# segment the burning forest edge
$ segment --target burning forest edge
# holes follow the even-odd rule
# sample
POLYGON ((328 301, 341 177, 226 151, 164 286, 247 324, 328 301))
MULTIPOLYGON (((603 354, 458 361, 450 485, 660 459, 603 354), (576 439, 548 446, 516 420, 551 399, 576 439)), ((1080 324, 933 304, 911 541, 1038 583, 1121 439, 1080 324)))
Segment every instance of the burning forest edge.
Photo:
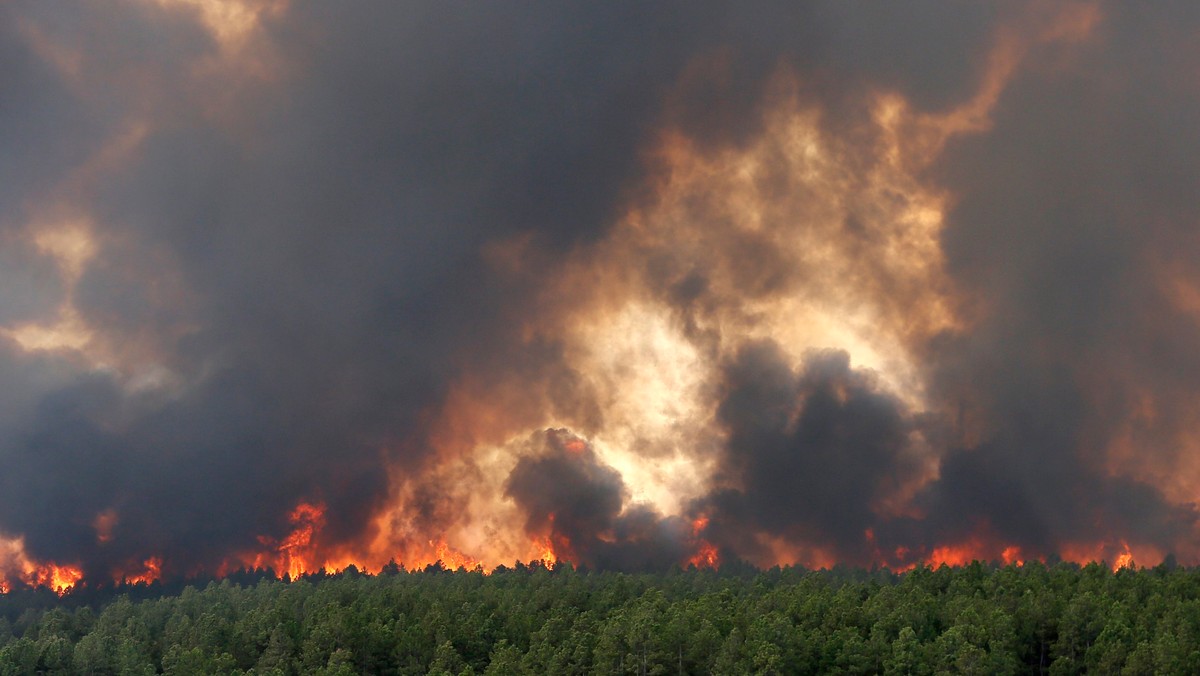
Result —
MULTIPOLYGON (((722 496, 695 500, 688 518, 663 516, 647 505, 627 504, 627 492, 619 474, 600 460, 589 443, 565 429, 548 429, 530 439, 542 450, 523 456, 512 470, 505 490, 527 516, 525 527, 537 556, 508 565, 554 568, 560 565, 629 572, 659 572, 671 569, 717 569, 724 565, 753 569, 757 564, 743 559, 711 534, 713 506, 722 496)), ((213 570, 196 569, 187 575, 179 566, 166 579, 174 583, 191 579, 262 578, 293 580, 322 577, 350 570, 353 574, 405 570, 463 570, 487 573, 507 566, 502 562, 486 563, 447 544, 444 538, 409 544, 406 556, 388 558, 386 563, 373 563, 322 541, 327 509, 325 504, 302 502, 288 516, 292 531, 279 539, 261 535, 256 538, 259 548, 224 561, 213 570)), ((155 556, 109 576, 86 576, 80 567, 53 562, 36 562, 25 555, 19 539, 7 543, 9 573, 0 576, 0 594, 19 588, 45 588, 64 596, 76 588, 130 588, 163 582, 163 559, 155 556)), ((923 566, 963 566, 975 561, 992 561, 999 565, 1023 565, 1026 560, 1019 547, 981 538, 982 527, 960 544, 933 546, 922 553, 900 545, 890 557, 882 553, 872 528, 864 533, 873 566, 902 573, 923 566)), ((1123 541, 1108 564, 1115 571, 1133 565, 1134 554, 1123 541)), ((1081 551, 1078 563, 1102 561, 1096 552, 1115 551, 1111 547, 1081 551)), ((1059 558, 1053 555, 1027 558, 1043 562, 1059 558)), ((1176 561, 1173 553, 1154 559, 1176 561)))

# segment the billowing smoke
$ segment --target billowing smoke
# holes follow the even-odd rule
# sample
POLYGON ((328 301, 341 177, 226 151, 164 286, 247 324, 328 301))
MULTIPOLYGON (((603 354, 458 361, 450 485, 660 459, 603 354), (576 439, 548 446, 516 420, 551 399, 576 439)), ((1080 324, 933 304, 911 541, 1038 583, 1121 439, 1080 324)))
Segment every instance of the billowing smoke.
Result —
POLYGON ((728 542, 740 555, 769 560, 774 553, 759 551, 755 536, 768 535, 791 543, 819 543, 835 561, 868 562, 872 559, 864 533, 879 526, 878 503, 920 474, 919 453, 913 446, 920 429, 901 403, 878 387, 869 373, 851 370, 846 352, 818 352, 807 355, 800 373, 795 373, 776 344, 745 345, 725 371, 727 390, 720 401, 719 418, 729 430, 728 447, 722 474, 735 479, 736 485, 713 494, 709 502, 713 520, 708 531, 719 542, 728 542))
POLYGON ((629 495, 619 473, 599 460, 589 444, 565 430, 559 429, 536 434, 531 441, 535 451, 519 460, 506 482, 506 492, 527 515, 524 529, 532 535, 548 538, 556 554, 589 567, 625 570, 665 569, 684 561, 691 551, 689 525, 679 518, 665 519, 650 506, 642 504, 628 505, 629 495), (535 449, 538 442, 544 447, 535 449))
POLYGON ((128 0, 107 5, 12 2, 1 5, 0 214, 0 586, 28 581, 139 579, 263 566, 294 572, 336 566, 567 559, 596 568, 635 569, 740 558, 759 564, 889 563, 1048 557, 1199 561, 1195 496, 1199 486, 1200 219, 1193 195, 1200 176, 1195 36, 1200 17, 1191 6, 1072 3, 605 3, 597 6, 356 3, 351 6, 293 0, 128 0))

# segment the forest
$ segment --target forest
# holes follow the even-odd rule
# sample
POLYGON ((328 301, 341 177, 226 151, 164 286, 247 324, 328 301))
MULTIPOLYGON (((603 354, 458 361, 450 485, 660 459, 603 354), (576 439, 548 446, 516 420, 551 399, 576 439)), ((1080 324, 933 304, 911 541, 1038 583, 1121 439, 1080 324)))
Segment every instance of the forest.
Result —
POLYGON ((781 674, 840 673, 845 674, 1200 673, 1200 569, 1177 567, 1170 560, 1156 567, 1111 569, 1104 564, 1041 563, 919 567, 905 573, 844 567, 815 571, 792 567, 758 570, 742 565, 641 574, 584 571, 566 564, 505 566, 491 572, 444 569, 439 563, 414 572, 392 564, 375 576, 350 569, 334 575, 319 573, 292 581, 276 579, 271 571, 243 571, 218 581, 73 589, 61 597, 48 589, 15 589, 0 597, 0 674, 781 674))

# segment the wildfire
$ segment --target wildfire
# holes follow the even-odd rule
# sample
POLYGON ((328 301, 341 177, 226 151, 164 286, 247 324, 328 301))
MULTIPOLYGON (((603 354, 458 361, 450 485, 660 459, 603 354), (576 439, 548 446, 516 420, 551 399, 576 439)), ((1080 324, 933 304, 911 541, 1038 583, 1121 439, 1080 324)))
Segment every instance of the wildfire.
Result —
POLYGON ((956 566, 962 566, 981 558, 979 548, 974 541, 956 545, 947 545, 934 548, 926 561, 930 566, 937 567, 941 565, 956 566))
POLYGON ((541 553, 533 560, 540 560, 548 567, 553 567, 558 560, 555 553, 553 541, 548 537, 544 539, 540 538, 533 540, 533 546, 541 553))
POLYGON ((61 595, 66 593, 82 580, 83 576, 82 572, 78 567, 57 565, 53 563, 48 563, 36 567, 25 576, 24 581, 31 586, 44 586, 61 595))
POLYGON ((701 515, 692 521, 692 535, 696 542, 696 551, 688 560, 689 564, 697 568, 716 568, 719 564, 719 553, 716 547, 707 540, 702 538, 701 535, 708 525, 710 519, 705 515, 701 515))
MULTIPOLYGON (((325 523, 325 505, 321 503, 300 502, 289 515, 289 521, 293 526, 293 530, 280 540, 264 534, 257 538, 263 549, 256 552, 245 553, 225 562, 217 571, 217 575, 226 575, 234 569, 243 566, 255 569, 271 568, 281 576, 286 575, 295 578, 322 568, 331 569, 327 562, 320 559, 317 554, 317 537, 325 523)), ((341 565, 338 569, 348 566, 352 561, 341 565)))
POLYGON ((1024 564, 1020 548, 1016 546, 1008 546, 1002 552, 1002 559, 1006 565, 1010 565, 1014 564, 1020 566, 1024 564))
POLYGON ((153 556, 146 559, 143 563, 143 568, 141 572, 135 574, 122 576, 123 581, 127 584, 135 585, 138 584, 150 584, 161 579, 162 559, 156 556, 153 556))
POLYGON ((77 566, 59 564, 55 562, 39 562, 30 557, 25 551, 23 538, 9 539, 0 537, 0 593, 9 593, 18 583, 31 587, 46 587, 61 595, 75 587, 83 578, 82 570, 77 566))
POLYGON ((444 537, 408 542, 403 549, 380 556, 379 552, 369 555, 322 541, 321 535, 326 523, 326 506, 322 503, 300 502, 288 516, 293 528, 285 537, 278 539, 265 535, 258 538, 263 550, 238 557, 223 566, 218 574, 227 574, 239 565, 256 569, 271 568, 280 576, 286 575, 292 579, 319 571, 338 572, 353 566, 362 571, 378 571, 390 559, 414 569, 424 567, 440 561, 445 568, 472 570, 482 566, 482 562, 450 545, 444 537))
POLYGON ((903 572, 912 569, 919 563, 936 568, 945 565, 953 567, 966 565, 975 562, 999 561, 1007 565, 1024 565, 1026 557, 1019 546, 997 542, 989 536, 987 528, 961 542, 944 544, 934 547, 927 556, 922 556, 908 547, 903 546, 897 547, 891 560, 900 563, 892 566, 895 571, 903 572))
POLYGON ((326 507, 322 504, 316 505, 302 502, 294 509, 289 518, 296 527, 278 546, 277 570, 286 572, 294 578, 312 569, 312 553, 313 537, 324 525, 324 512, 326 507))
POLYGON ((707 541, 701 540, 699 544, 696 552, 688 561, 689 564, 698 568, 716 568, 719 563, 719 556, 717 548, 707 541))
POLYGON ((456 570, 460 568, 471 570, 481 565, 479 561, 451 547, 443 540, 435 541, 429 541, 429 545, 434 551, 438 561, 441 561, 444 567, 456 570))
POLYGON ((1134 568, 1134 560, 1133 555, 1127 543, 1122 540, 1122 545, 1124 549, 1122 553, 1118 555, 1113 565, 1112 570, 1115 572, 1123 568, 1134 568))

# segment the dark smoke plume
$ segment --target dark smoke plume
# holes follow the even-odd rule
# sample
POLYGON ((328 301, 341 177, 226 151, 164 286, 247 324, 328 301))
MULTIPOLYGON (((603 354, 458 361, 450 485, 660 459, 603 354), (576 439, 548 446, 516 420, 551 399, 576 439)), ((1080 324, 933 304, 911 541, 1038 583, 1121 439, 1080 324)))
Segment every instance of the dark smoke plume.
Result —
POLYGON ((690 549, 688 525, 678 517, 665 519, 648 505, 628 505, 629 495, 619 473, 599 460, 588 443, 564 429, 552 429, 536 435, 529 442, 532 453, 521 458, 506 481, 505 491, 526 514, 525 528, 531 535, 549 538, 556 552, 574 562, 594 568, 624 570, 664 570, 685 560, 690 549))

